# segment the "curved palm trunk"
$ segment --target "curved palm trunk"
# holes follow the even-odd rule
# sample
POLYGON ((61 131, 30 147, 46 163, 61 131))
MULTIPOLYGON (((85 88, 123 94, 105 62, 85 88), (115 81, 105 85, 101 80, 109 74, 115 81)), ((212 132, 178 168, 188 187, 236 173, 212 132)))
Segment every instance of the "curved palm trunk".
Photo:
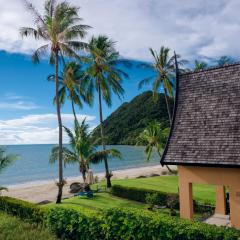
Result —
POLYGON ((166 90, 164 87, 165 102, 166 100, 167 109, 169 118, 170 126, 172 125, 172 114, 171 113, 169 104, 166 90))
POLYGON ((82 168, 80 164, 79 169, 80 173, 82 174, 83 182, 86 183, 86 173, 87 171, 83 169, 82 168))
MULTIPOLYGON (((98 88, 99 102, 99 106, 100 122, 101 136, 102 142, 102 146, 103 150, 106 150, 105 142, 104 141, 104 137, 103 122, 102 105, 102 100, 100 84, 98 84, 98 88)), ((111 176, 109 170, 108 161, 106 156, 104 159, 105 169, 107 184, 107 188, 111 188, 111 176)))
POLYGON ((75 102, 71 101, 73 114, 74 116, 75 121, 77 121, 77 118, 75 110, 74 103, 75 102))
POLYGON ((56 51, 55 53, 56 61, 55 68, 56 74, 55 72, 56 80, 56 96, 57 114, 58 119, 59 135, 59 157, 58 155, 59 161, 59 178, 58 189, 58 193, 56 203, 61 203, 63 186, 64 185, 63 176, 63 164, 62 153, 63 149, 62 142, 62 125, 61 112, 59 98, 59 92, 58 94, 59 87, 59 83, 58 72, 59 64, 58 51, 56 51))
MULTIPOLYGON (((166 167, 168 170, 168 171, 172 173, 172 170, 171 169, 167 164, 166 167)), ((162 156, 159 150, 157 150, 158 154, 160 158, 160 160, 162 156)))
POLYGON ((89 167, 87 163, 83 160, 80 160, 79 165, 79 170, 82 175, 83 181, 85 184, 86 182, 86 173, 88 173, 89 169, 89 167))

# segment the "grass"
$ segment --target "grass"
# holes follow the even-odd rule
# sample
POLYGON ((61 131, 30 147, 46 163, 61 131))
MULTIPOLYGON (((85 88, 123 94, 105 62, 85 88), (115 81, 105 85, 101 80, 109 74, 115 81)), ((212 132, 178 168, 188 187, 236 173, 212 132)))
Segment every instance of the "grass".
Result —
POLYGON ((56 240, 56 238, 50 233, 47 230, 40 228, 35 227, 18 219, 15 217, 8 215, 4 213, 0 212, 0 239, 5 240, 56 240))
MULTIPOLYGON (((75 209, 79 211, 89 211, 93 210, 93 211, 102 209, 113 208, 130 208, 145 209, 147 205, 140 203, 120 198, 110 195, 112 194, 106 193, 96 193, 98 194, 94 194, 94 198, 90 199, 86 197, 75 197, 64 200, 63 200, 62 204, 58 205, 61 207, 75 209)), ((53 203, 46 205, 48 207, 56 207, 57 205, 53 203)))
MULTIPOLYGON (((119 185, 131 187, 139 187, 145 189, 157 190, 159 191, 171 193, 177 193, 178 191, 178 177, 176 176, 159 176, 155 177, 143 178, 132 179, 112 180, 113 185, 119 185)), ((214 186, 206 185, 194 184, 193 187, 193 195, 194 199, 200 201, 200 202, 209 203, 215 204, 215 190, 214 186)), ((98 186, 102 186, 106 183, 102 182, 98 186)))
MULTIPOLYGON (((112 195, 107 192, 103 192, 99 193, 95 193, 93 200, 86 197, 75 197, 63 200, 61 205, 57 205, 54 203, 49 204, 44 206, 49 208, 56 207, 62 207, 70 209, 74 209, 78 211, 85 212, 93 211, 95 213, 99 210, 111 208, 134 208, 142 210, 147 212, 147 204, 145 204, 125 199, 117 197, 112 195)), ((141 178, 135 179, 131 179, 113 180, 112 183, 124 186, 133 187, 137 187, 171 193, 178 193, 178 176, 158 176, 160 177, 141 178)), ((215 191, 213 186, 201 185, 194 185, 193 192, 194 190, 194 198, 199 201, 206 203, 215 203, 215 191)), ((168 209, 159 209, 154 212, 158 213, 170 215, 170 210, 168 209)), ((98 187, 105 188, 105 183, 104 181, 94 185, 92 187, 94 190, 98 187)), ((201 220, 206 217, 201 214, 195 214, 195 220, 201 220)), ((177 216, 179 216, 179 211, 176 211, 177 216)))

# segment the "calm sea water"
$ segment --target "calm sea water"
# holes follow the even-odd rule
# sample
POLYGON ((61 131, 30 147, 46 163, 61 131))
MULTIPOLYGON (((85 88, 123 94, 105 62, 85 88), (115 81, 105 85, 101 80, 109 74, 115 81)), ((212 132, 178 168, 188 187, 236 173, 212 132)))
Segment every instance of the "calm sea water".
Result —
MULTIPOLYGON (((5 148, 8 153, 18 154, 21 158, 15 162, 15 163, 4 171, 0 176, 0 186, 6 186, 20 184, 29 182, 50 180, 54 180, 58 177, 57 164, 53 165, 49 164, 49 156, 53 145, 15 145, 13 146, 6 146, 5 148)), ((121 160, 117 159, 113 159, 109 160, 109 165, 111 170, 116 170, 132 168, 138 167, 145 166, 155 165, 159 163, 159 158, 156 153, 154 153, 150 162, 146 162, 146 157, 144 151, 144 147, 128 146, 113 146, 117 149, 122 153, 123 159, 121 160)), ((64 168, 64 177, 72 177, 79 176, 78 165, 71 165, 64 168)), ((105 164, 101 163, 97 165, 91 165, 91 169, 92 169, 94 173, 104 172, 104 165, 105 164)))

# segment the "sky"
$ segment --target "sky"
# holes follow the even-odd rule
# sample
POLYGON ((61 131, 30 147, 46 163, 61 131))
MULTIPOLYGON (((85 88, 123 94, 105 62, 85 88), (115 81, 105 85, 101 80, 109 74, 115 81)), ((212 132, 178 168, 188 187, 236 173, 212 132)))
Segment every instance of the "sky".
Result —
MULTIPOLYGON (((240 27, 239 13, 240 5, 240 0, 219 0, 215 1, 197 0, 132 0, 128 1, 118 0, 69 0, 74 4, 81 6, 79 14, 84 19, 83 23, 93 26, 86 38, 86 42, 93 35, 105 34, 116 41, 116 47, 122 57, 134 61, 150 61, 149 46, 157 50, 163 45, 174 50, 188 60, 201 59, 209 61, 223 55, 229 55, 238 60, 240 53, 239 41, 240 27)), ((34 144, 57 143, 57 125, 55 108, 52 102, 54 91, 54 84, 47 81, 46 77, 54 71, 44 59, 38 66, 31 63, 31 54, 41 43, 37 42, 32 39, 22 39, 19 34, 19 28, 23 26, 32 26, 32 16, 26 10, 22 0, 0 0, 0 81, 1 85, 0 92, 0 145, 17 144, 34 144)), ((129 73, 129 79, 123 80, 123 86, 125 90, 125 96, 123 100, 113 97, 113 105, 110 109, 104 106, 104 116, 106 117, 125 101, 129 101, 141 92, 150 88, 145 88, 139 91, 137 86, 140 80, 153 74, 149 70, 141 69, 134 64, 133 69, 123 69, 129 73)), ((86 118, 92 130, 99 122, 97 101, 92 108, 86 106, 82 109, 77 109, 79 119, 86 118)), ((69 102, 62 109, 64 125, 71 127, 73 120, 69 102)), ((33 0, 33 4, 42 12, 44 0, 33 0)), ((66 135, 63 140, 67 142, 66 135)))

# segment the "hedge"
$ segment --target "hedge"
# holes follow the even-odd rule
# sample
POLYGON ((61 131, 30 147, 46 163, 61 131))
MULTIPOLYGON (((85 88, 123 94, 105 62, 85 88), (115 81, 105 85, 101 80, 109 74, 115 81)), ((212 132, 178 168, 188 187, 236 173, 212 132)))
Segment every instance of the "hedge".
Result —
POLYGON ((235 240, 240 239, 240 231, 234 229, 214 226, 202 223, 185 220, 175 217, 168 216, 135 209, 117 209, 117 208, 99 211, 95 212, 89 211, 80 212, 75 210, 58 207, 49 210, 43 209, 34 204, 20 200, 7 197, 0 197, 0 210, 19 217, 24 220, 28 220, 37 224, 41 223, 54 233, 61 239, 76 240, 90 240, 94 239, 119 240, 183 240, 235 240))
MULTIPOLYGON (((169 208, 175 209, 179 209, 179 195, 175 193, 169 193, 153 190, 134 187, 129 187, 118 185, 113 185, 111 189, 111 193, 114 195, 119 197, 128 199, 141 202, 146 203, 146 196, 149 194, 155 194, 156 196, 156 200, 155 204, 161 206, 166 206, 169 208)), ((213 212, 214 210, 214 206, 210 205, 204 204, 194 201, 194 210, 197 212, 213 212)))
POLYGON ((77 240, 103 239, 110 240, 235 240, 240 239, 240 232, 234 229, 214 226, 198 222, 194 222, 164 215, 154 214, 135 209, 113 209, 103 210, 94 216, 92 213, 87 214, 78 212, 74 210, 59 208, 55 208, 50 210, 47 216, 47 225, 60 239, 77 240))
POLYGON ((12 215, 16 216, 27 221, 38 224, 42 224, 44 221, 44 217, 47 213, 47 210, 39 207, 35 204, 21 200, 9 197, 0 197, 0 210, 12 215))

